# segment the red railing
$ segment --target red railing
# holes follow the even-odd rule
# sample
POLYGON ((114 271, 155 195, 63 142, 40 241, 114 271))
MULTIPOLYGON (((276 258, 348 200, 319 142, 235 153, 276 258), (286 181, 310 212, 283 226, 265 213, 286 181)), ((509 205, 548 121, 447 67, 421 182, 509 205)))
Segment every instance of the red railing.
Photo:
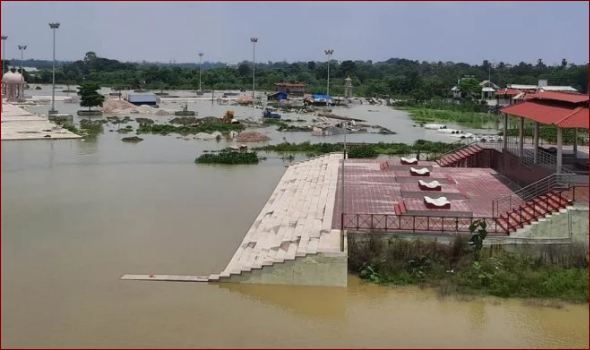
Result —
POLYGON ((489 217, 470 217, 448 216, 405 215, 385 214, 351 214, 343 213, 341 216, 341 229, 348 230, 375 232, 448 232, 466 233, 470 232, 469 227, 475 220, 484 220, 487 224, 487 232, 493 234, 508 234, 507 230, 501 227, 497 222, 495 218, 489 217))
POLYGON ((526 201, 521 201, 518 206, 511 206, 511 208, 497 217, 504 220, 507 226, 509 226, 509 230, 515 230, 541 218, 547 215, 555 212, 575 202, 588 202, 588 186, 579 186, 575 185, 562 188, 554 187, 549 192, 532 198, 526 201))

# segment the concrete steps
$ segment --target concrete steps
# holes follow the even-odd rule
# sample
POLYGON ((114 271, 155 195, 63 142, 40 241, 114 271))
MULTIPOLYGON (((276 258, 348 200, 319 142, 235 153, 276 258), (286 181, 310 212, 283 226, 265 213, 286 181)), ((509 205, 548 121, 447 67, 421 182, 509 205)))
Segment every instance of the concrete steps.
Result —
POLYGON ((474 144, 457 150, 451 153, 444 155, 439 159, 436 162, 439 166, 444 167, 454 167, 459 166, 463 163, 469 158, 480 153, 483 149, 477 144, 474 144))
POLYGON ((209 275, 210 279, 214 281, 228 279, 234 275, 240 275, 259 269, 314 254, 339 251, 339 231, 335 233, 331 230, 339 168, 342 154, 329 154, 291 165, 287 170, 249 230, 227 266, 221 273, 209 275))
POLYGON ((565 209, 572 202, 567 198, 562 196, 558 190, 555 190, 522 203, 517 207, 502 214, 496 218, 496 222, 509 234, 550 216, 555 213, 565 209))

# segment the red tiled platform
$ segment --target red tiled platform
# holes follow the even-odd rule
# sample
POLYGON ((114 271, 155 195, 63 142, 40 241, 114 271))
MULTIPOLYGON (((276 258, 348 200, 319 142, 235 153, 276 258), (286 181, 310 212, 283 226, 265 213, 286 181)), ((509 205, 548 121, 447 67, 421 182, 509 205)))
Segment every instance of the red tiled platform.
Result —
MULTIPOLYGON (((432 162, 420 161, 416 168, 427 167, 432 169, 430 176, 419 177, 410 175, 409 171, 410 165, 399 165, 399 160, 389 160, 389 168, 381 170, 382 160, 361 160, 347 159, 345 169, 345 201, 344 213, 349 214, 384 214, 395 215, 394 204, 403 200, 407 210, 406 215, 417 215, 439 217, 443 216, 448 217, 492 217, 492 201, 496 198, 514 193, 498 179, 498 175, 493 169, 485 168, 450 168, 440 167, 432 162), (435 198, 441 196, 447 197, 451 203, 451 209, 432 209, 425 206, 423 198, 419 193, 435 198), (438 180, 442 185, 442 191, 421 191, 418 186, 418 180, 429 181, 438 180)), ((342 184, 339 176, 332 228, 340 228, 341 208, 341 196, 342 184)))

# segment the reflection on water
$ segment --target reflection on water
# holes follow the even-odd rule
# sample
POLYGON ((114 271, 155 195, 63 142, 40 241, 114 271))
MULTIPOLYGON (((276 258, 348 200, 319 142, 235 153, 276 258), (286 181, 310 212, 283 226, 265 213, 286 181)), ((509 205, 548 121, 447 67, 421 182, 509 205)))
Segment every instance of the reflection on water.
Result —
POLYGON ((560 309, 525 304, 520 301, 480 298, 464 301, 453 298, 441 298, 431 289, 387 287, 364 283, 351 276, 348 288, 132 282, 117 279, 124 273, 204 274, 221 271, 284 172, 284 163, 274 158, 255 166, 198 166, 193 163, 195 157, 205 149, 225 146, 226 142, 199 141, 149 135, 137 145, 122 143, 118 134, 107 132, 90 143, 78 140, 14 142, 2 142, 2 347, 17 347, 366 347, 585 347, 588 341, 588 305, 567 305, 560 309))

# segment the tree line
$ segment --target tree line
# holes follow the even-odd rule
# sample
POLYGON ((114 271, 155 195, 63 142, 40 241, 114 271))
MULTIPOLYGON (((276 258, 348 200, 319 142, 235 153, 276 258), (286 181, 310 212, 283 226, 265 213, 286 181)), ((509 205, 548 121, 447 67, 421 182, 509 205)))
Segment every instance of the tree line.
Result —
MULTIPOLYGON (((540 58, 535 64, 522 62, 513 65, 502 62, 492 67, 490 61, 484 61, 478 65, 464 63, 419 61, 400 58, 394 58, 381 62, 343 60, 330 62, 330 89, 333 94, 343 94, 344 78, 351 76, 355 96, 385 96, 423 100, 438 97, 448 97, 452 86, 456 85, 459 79, 466 76, 472 76, 478 80, 488 79, 488 73, 494 83, 503 87, 508 83, 537 84, 539 79, 547 79, 551 85, 570 85, 584 93, 588 92, 588 64, 578 65, 569 63, 564 59, 559 65, 546 65, 540 58)), ((88 52, 82 60, 61 64, 56 71, 56 81, 61 84, 78 84, 90 82, 115 88, 148 89, 199 89, 199 65, 167 65, 148 63, 130 63, 99 57, 93 52, 88 52)), ((274 90, 274 84, 281 81, 306 83, 306 92, 325 92, 328 67, 328 62, 269 62, 256 64, 256 73, 257 87, 266 90, 274 90)), ((203 89, 209 90, 232 89, 250 89, 252 82, 252 63, 245 61, 236 65, 214 64, 203 64, 202 79, 203 89)), ((51 83, 51 70, 45 66, 33 75, 26 74, 27 81, 34 83, 51 83)))

